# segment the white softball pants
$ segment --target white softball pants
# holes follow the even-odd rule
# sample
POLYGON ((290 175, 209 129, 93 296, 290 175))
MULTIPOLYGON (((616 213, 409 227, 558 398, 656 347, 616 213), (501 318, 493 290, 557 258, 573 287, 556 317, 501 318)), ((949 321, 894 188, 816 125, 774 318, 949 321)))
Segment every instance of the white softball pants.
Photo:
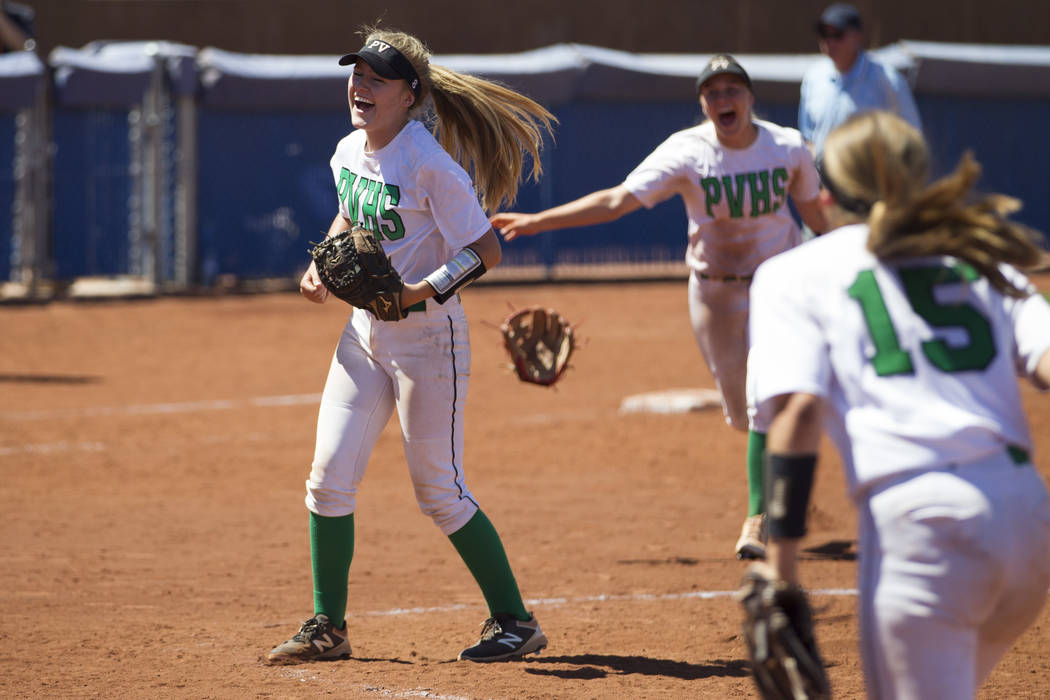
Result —
POLYGON ((307 509, 321 516, 343 516, 355 512, 357 492, 376 441, 396 408, 401 427, 405 455, 419 507, 447 535, 459 530, 479 509, 465 484, 463 466, 464 437, 463 418, 470 373, 470 350, 467 320, 458 299, 452 298, 442 305, 428 299, 426 311, 411 312, 399 322, 378 321, 364 310, 355 309, 343 332, 332 361, 320 405, 314 458, 306 487, 307 509))
POLYGON ((727 423, 738 430, 748 430, 747 402, 745 396, 745 384, 748 342, 749 282, 739 281, 703 280, 695 271, 690 274, 688 286, 690 320, 696 340, 721 396, 723 410, 727 423))
POLYGON ((1014 642, 1037 618, 1045 602, 1050 581, 1050 506, 1042 479, 1030 464, 1019 466, 1004 452, 972 462, 901 479, 875 490, 861 510, 860 573, 860 616, 863 658, 869 699, 957 700, 970 698, 1014 642))

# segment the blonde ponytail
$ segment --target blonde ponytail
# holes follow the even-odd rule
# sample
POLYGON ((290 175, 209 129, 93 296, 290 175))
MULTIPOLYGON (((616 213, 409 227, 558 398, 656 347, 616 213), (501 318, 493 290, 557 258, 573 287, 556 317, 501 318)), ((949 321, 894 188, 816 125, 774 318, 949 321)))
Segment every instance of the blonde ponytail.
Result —
POLYGON ((552 125, 558 121, 549 111, 534 101, 500 84, 430 64, 431 51, 415 36, 394 30, 366 27, 361 32, 366 35, 366 42, 377 39, 392 45, 410 61, 421 79, 422 91, 412 110, 413 116, 429 121, 440 144, 471 176, 483 208, 491 213, 514 203, 524 170, 526 155, 531 161, 530 178, 536 182, 542 173, 540 154, 545 133, 553 136, 552 125), (433 107, 433 116, 428 119, 427 110, 433 107))
POLYGON ((1038 244, 1040 234, 1024 225, 1007 220, 1007 216, 1020 208, 1020 201, 1000 194, 976 195, 972 192, 982 169, 969 151, 965 153, 953 173, 928 184, 928 148, 919 131, 889 112, 867 112, 851 118, 827 137, 822 164, 836 188, 846 196, 870 204, 868 249, 880 259, 889 260, 914 257, 948 255, 968 262, 1000 291, 1011 296, 1024 296, 1028 293, 1013 286, 1003 275, 998 264, 1005 263, 1024 269, 1041 265, 1046 256, 1038 244))
POLYGON ((549 111, 527 97, 496 83, 456 72, 433 64, 430 73, 433 104, 437 116, 435 134, 442 146, 472 175, 484 208, 491 212, 510 205, 516 200, 518 185, 523 173, 525 154, 531 159, 530 179, 537 181, 542 173, 540 155, 544 132, 552 135, 552 123, 557 121, 549 111))

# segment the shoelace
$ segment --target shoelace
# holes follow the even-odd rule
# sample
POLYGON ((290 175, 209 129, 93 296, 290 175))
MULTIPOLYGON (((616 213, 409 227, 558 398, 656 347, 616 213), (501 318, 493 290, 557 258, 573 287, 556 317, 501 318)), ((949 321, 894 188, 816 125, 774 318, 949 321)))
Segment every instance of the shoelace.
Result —
POLYGON ((482 626, 482 640, 490 640, 503 632, 502 626, 496 618, 492 617, 485 621, 482 626))
POLYGON ((316 618, 314 618, 305 622, 298 633, 294 636, 298 639, 308 639, 320 628, 321 624, 316 618))

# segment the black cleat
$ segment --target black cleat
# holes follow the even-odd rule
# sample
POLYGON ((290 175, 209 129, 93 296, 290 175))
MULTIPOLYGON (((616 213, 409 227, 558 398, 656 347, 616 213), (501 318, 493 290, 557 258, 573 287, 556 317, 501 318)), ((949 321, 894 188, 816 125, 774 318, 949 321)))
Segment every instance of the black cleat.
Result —
POLYGON ((464 650, 459 654, 458 659, 479 662, 488 662, 508 660, 539 652, 547 646, 547 640, 534 616, 527 621, 521 621, 510 615, 499 614, 483 622, 481 638, 477 644, 464 650))

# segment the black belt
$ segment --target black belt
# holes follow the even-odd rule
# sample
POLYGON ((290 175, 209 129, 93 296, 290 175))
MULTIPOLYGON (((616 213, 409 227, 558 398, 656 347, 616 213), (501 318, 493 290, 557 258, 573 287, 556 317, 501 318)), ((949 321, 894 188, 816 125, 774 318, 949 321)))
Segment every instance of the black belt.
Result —
POLYGON ((1011 445, 1007 447, 1007 451, 1014 464, 1019 466, 1030 463, 1031 459, 1029 453, 1023 448, 1011 445))
POLYGON ((698 275, 700 279, 707 280, 727 282, 749 282, 753 280, 753 275, 728 275, 722 276, 710 275, 700 272, 698 275))

